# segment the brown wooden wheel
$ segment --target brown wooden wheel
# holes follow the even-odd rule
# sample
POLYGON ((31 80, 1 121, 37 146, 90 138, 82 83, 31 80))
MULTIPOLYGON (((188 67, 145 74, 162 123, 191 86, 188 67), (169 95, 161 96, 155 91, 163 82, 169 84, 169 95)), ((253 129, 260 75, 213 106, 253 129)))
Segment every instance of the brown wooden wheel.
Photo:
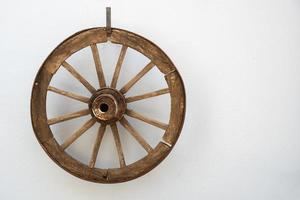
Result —
POLYGON ((32 91, 31 104, 31 115, 34 132, 40 144, 49 156, 61 167, 68 172, 82 179, 95 182, 104 183, 114 183, 128 181, 138 177, 148 172, 161 162, 170 152, 177 140, 183 125, 185 112, 185 92, 182 80, 177 70, 172 62, 162 50, 150 41, 136 34, 123 30, 115 28, 111 28, 108 33, 107 28, 92 28, 77 33, 68 38, 56 47, 43 63, 35 79, 32 91), (152 119, 127 108, 128 103, 165 94, 170 93, 171 105, 171 110, 168 124, 152 119), (99 86, 95 88, 65 60, 79 50, 90 46, 91 48, 99 82, 99 86), (46 105, 47 91, 53 92, 86 103, 86 109, 49 119, 47 118, 46 105), (124 57, 128 48, 131 48, 141 53, 151 60, 141 71, 119 90, 116 89, 117 82, 124 57), (89 163, 85 164, 77 160, 64 151, 79 137, 95 124, 99 124, 98 134, 94 143, 93 151, 89 163), (108 125, 111 128, 117 149, 120 167, 116 168, 102 169, 95 167, 95 164, 102 138, 108 125), (168 88, 163 89, 136 96, 127 97, 125 93, 149 71, 156 66, 164 75, 168 88), (122 45, 121 51, 113 76, 112 81, 108 85, 103 72, 98 51, 96 44, 109 42, 122 45), (116 123, 120 123, 137 141, 147 152, 146 156, 129 165, 126 165, 118 130, 116 123), (86 97, 54 87, 49 85, 52 78, 60 67, 64 68, 85 87, 92 94, 88 97, 86 97), (50 127, 52 125, 83 116, 90 115, 90 119, 61 144, 58 143, 53 134, 50 127), (150 146, 138 131, 127 120, 128 116, 165 130, 164 134, 160 142, 154 147, 150 146))

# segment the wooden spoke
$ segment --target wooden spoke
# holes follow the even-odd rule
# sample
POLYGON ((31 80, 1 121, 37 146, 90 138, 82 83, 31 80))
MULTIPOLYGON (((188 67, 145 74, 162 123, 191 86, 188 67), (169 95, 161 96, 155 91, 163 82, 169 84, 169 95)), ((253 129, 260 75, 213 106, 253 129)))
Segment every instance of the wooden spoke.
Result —
POLYGON ((158 121, 144 116, 140 114, 135 112, 135 111, 128 109, 127 108, 126 113, 127 115, 133 118, 135 118, 147 123, 151 125, 155 126, 164 130, 166 130, 168 128, 168 124, 163 123, 158 121))
POLYGON ((148 72, 155 66, 155 64, 151 62, 148 64, 135 76, 124 86, 123 85, 122 89, 119 91, 124 94, 138 81, 148 72))
POLYGON ((55 93, 68 97, 72 99, 74 99, 85 103, 89 103, 89 99, 90 98, 86 97, 70 92, 66 91, 50 86, 48 86, 48 90, 55 93))
POLYGON ((120 139, 117 126, 116 123, 110 124, 111 128, 115 142, 118 154, 119 159, 120 167, 125 167, 126 165, 123 152, 120 139))
POLYGON ((135 138, 148 153, 152 150, 153 150, 152 148, 145 140, 137 131, 137 130, 134 129, 127 120, 123 117, 120 121, 121 125, 135 138))
POLYGON ((106 87, 106 83, 103 70, 102 65, 100 59, 99 52, 96 44, 91 44, 93 45, 90 45, 92 52, 95 65, 97 73, 99 83, 100 87, 100 88, 105 87, 106 87))
POLYGON ((98 130, 98 132, 94 145, 92 155, 89 163, 89 167, 92 168, 95 166, 96 161, 99 150, 101 143, 103 137, 106 129, 106 125, 101 125, 98 130))
POLYGON ((77 139, 90 128, 95 124, 96 120, 93 118, 92 118, 89 120, 81 127, 76 131, 68 138, 66 140, 61 146, 61 148, 65 150, 68 147, 77 139))
POLYGON ((90 114, 90 110, 89 109, 85 109, 83 110, 82 110, 75 112, 63 115, 50 119, 48 119, 48 125, 51 125, 62 122, 76 118, 90 114))
POLYGON ((117 64, 115 68, 114 74, 112 79, 111 86, 112 88, 116 88, 117 82, 120 72, 123 61, 128 47, 123 45, 119 56, 117 64))
POLYGON ((76 71, 70 64, 65 61, 62 64, 62 66, 72 74, 74 78, 75 78, 80 82, 92 93, 94 93, 96 90, 91 84, 76 71))
POLYGON ((135 101, 142 100, 144 99, 153 97, 161 95, 168 93, 169 93, 169 88, 164 88, 166 89, 163 89, 147 93, 140 95, 130 97, 126 98, 126 103, 134 102, 135 101))

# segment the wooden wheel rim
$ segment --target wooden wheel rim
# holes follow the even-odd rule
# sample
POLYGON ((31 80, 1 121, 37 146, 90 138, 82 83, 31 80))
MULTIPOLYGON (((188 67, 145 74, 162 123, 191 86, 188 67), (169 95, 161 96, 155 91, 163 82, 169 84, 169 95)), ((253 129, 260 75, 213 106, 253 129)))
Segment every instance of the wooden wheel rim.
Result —
MULTIPOLYGON (((68 172, 82 179, 95 182, 104 183, 114 183, 128 181, 143 175, 148 172, 160 163, 169 153, 174 146, 180 134, 183 125, 185 113, 185 92, 183 82, 173 63, 161 49, 148 40, 136 34, 124 30, 113 28, 111 30, 111 35, 108 36, 105 28, 93 28, 78 32, 65 40, 54 49, 44 62, 40 68, 35 79, 32 91, 31 102, 31 116, 33 128, 36 136, 40 144, 49 156, 61 167, 68 172), (131 164, 119 168, 103 169, 88 166, 78 161, 66 153, 62 147, 58 144, 53 135, 49 126, 46 111, 46 100, 48 87, 52 77, 66 59, 76 52, 84 48, 94 44, 107 42, 108 38, 113 43, 120 44, 138 51, 150 59, 153 64, 164 74, 168 86, 171 99, 171 108, 169 122, 161 141, 157 146, 149 151, 147 156, 131 164)), ((87 123, 93 123, 93 118, 87 123)))

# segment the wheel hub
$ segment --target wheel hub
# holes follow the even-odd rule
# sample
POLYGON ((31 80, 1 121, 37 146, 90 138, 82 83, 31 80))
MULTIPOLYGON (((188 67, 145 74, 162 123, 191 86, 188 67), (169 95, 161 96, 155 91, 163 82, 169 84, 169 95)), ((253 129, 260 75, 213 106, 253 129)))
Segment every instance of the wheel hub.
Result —
POLYGON ((96 118, 98 122, 108 124, 115 122, 121 119, 125 112, 126 108, 126 104, 124 96, 120 92, 115 89, 111 88, 103 88, 98 90, 92 95, 92 96, 90 100, 89 107, 91 111, 91 115, 96 118))

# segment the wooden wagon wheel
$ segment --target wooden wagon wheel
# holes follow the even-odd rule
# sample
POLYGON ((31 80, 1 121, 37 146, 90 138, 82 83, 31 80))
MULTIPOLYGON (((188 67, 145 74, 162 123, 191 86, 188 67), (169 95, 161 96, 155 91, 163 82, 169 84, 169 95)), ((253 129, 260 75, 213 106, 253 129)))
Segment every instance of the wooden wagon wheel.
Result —
POLYGON ((80 178, 90 181, 104 183, 114 183, 128 181, 138 177, 148 172, 156 166, 166 157, 173 147, 177 140, 183 125, 185 112, 185 92, 183 83, 179 73, 172 62, 164 52, 157 46, 148 40, 134 33, 119 29, 110 27, 110 10, 108 9, 107 22, 107 26, 102 28, 93 28, 81 31, 68 38, 56 47, 43 63, 35 79, 32 91, 31 104, 31 115, 34 132, 39 142, 48 155, 62 168, 72 174, 80 178), (127 108, 128 103, 161 95, 170 93, 171 105, 171 110, 168 124, 163 123, 145 116, 127 108), (87 105, 86 109, 56 117, 51 119, 47 119, 46 106, 47 91, 53 92, 86 103, 87 105), (93 86, 65 60, 74 53, 86 47, 90 47, 92 51, 97 73, 99 84, 97 88, 93 86), (98 133, 94 145, 92 154, 88 165, 84 164, 70 156, 65 151, 73 142, 95 124, 99 124, 98 133), (128 48, 134 49, 150 59, 150 62, 126 84, 119 90, 116 89, 117 82, 124 57, 128 48), (120 167, 105 169, 96 168, 95 164, 102 138, 107 126, 111 128, 117 149, 120 167), (156 66, 164 75, 168 88, 163 89, 136 96, 127 97, 125 93, 148 72, 156 66), (122 45, 122 47, 113 76, 112 80, 109 85, 105 79, 102 68, 98 50, 96 44, 108 42, 108 41, 122 45), (146 156, 129 165, 126 164, 116 123, 120 123, 137 141, 147 152, 146 156), (60 67, 64 68, 85 87, 91 92, 90 97, 86 97, 50 86, 49 84, 52 78, 60 67), (61 144, 59 144, 54 137, 50 128, 51 125, 80 117, 86 115, 90 115, 90 119, 61 144), (164 134, 160 142, 155 147, 151 147, 135 128, 127 121, 127 115, 159 128, 165 130, 164 134))

